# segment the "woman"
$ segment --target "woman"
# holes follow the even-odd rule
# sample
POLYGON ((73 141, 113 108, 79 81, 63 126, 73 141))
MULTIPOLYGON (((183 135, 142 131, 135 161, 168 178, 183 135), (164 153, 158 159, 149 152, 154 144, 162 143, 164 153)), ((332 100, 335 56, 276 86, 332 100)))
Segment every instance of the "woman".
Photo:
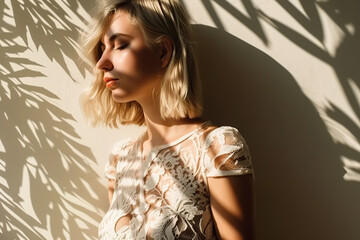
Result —
POLYGON ((110 207, 99 226, 99 239, 254 239, 253 212, 253 196, 252 187, 253 181, 251 161, 247 145, 237 130, 231 127, 217 127, 200 119, 201 111, 199 80, 189 22, 184 10, 178 0, 116 0, 97 7, 101 11, 85 42, 85 48, 90 59, 96 65, 95 80, 82 99, 82 105, 85 113, 94 125, 101 123, 114 128, 119 124, 137 124, 146 126, 146 131, 142 136, 115 144, 105 169, 108 180, 110 207))

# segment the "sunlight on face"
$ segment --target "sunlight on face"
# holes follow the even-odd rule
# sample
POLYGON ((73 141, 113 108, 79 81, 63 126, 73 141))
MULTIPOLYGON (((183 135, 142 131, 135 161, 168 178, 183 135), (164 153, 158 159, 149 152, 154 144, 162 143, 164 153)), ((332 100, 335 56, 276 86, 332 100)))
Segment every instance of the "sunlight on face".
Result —
POLYGON ((104 72, 104 83, 112 92, 113 99, 118 102, 138 101, 139 103, 147 101, 151 98, 151 94, 159 82, 158 76, 161 68, 161 53, 160 48, 153 48, 148 47, 145 40, 142 32, 139 27, 130 21, 129 14, 125 11, 117 11, 112 17, 108 28, 107 28, 101 43, 102 50, 102 54, 96 65, 96 67, 104 72))

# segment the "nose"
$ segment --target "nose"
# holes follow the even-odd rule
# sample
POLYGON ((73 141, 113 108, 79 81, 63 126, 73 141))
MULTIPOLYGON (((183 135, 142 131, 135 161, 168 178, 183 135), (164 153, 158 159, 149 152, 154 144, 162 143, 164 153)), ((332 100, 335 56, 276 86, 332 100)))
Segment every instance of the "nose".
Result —
POLYGON ((100 70, 106 71, 110 71, 113 67, 113 65, 110 59, 109 60, 108 52, 107 54, 105 50, 101 56, 97 63, 96 62, 96 67, 100 70))

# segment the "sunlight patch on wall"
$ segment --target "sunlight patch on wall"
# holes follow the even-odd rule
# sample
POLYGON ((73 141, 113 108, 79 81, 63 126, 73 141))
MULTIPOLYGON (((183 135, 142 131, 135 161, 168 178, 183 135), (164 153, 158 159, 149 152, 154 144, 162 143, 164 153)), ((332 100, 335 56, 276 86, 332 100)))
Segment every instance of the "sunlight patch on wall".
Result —
MULTIPOLYGON (((360 104, 360 85, 357 85, 360 83, 355 83, 357 82, 353 79, 350 78, 348 79, 350 87, 358 103, 360 104)), ((358 122, 360 126, 360 119, 358 119, 358 122)))
POLYGON ((360 182, 360 162, 356 160, 347 158, 348 157, 342 156, 342 161, 344 165, 344 169, 346 170, 346 174, 344 176, 344 180, 349 181, 353 181, 360 182))
POLYGON ((323 23, 324 38, 323 41, 323 47, 332 57, 336 57, 336 52, 339 46, 343 41, 345 37, 346 32, 345 34, 342 30, 332 18, 324 11, 320 8, 318 8, 319 13, 321 18, 321 22, 323 23))
POLYGON ((20 204, 25 213, 30 216, 33 216, 35 220, 40 224, 40 220, 33 207, 34 203, 32 201, 33 197, 31 195, 37 193, 31 192, 34 190, 34 186, 29 185, 31 182, 30 177, 32 178, 36 178, 38 169, 37 171, 38 166, 35 158, 34 157, 30 157, 26 160, 28 164, 24 166, 22 176, 23 176, 22 181, 21 187, 19 189, 19 196, 21 196, 25 200, 20 202, 20 204))

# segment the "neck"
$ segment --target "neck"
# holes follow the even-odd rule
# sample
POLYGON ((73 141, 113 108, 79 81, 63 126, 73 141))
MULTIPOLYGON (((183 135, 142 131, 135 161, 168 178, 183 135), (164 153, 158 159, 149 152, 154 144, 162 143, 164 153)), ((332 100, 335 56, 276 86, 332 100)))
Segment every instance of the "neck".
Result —
POLYGON ((169 143, 175 140, 198 127, 201 121, 198 119, 190 119, 186 118, 178 119, 162 119, 160 112, 160 104, 155 102, 155 100, 151 100, 142 102, 141 105, 143 109, 145 118, 145 124, 147 128, 147 133, 144 140, 144 147, 149 149, 155 146, 169 143))

